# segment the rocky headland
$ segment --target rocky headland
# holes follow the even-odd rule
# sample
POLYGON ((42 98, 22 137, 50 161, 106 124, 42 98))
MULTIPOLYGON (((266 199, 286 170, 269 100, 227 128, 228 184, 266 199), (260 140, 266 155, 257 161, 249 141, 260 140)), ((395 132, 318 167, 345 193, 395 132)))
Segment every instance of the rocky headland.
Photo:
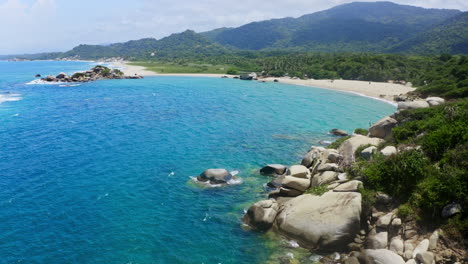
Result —
MULTIPOLYGON (((63 82, 67 83, 80 82, 87 82, 96 81, 102 79, 141 79, 144 77, 140 75, 126 75, 121 71, 117 69, 111 69, 107 67, 98 65, 87 71, 83 72, 77 72, 70 76, 65 73, 60 73, 56 76, 50 75, 41 79, 42 81, 47 82, 63 82)), ((36 77, 40 77, 39 73, 36 77)))
MULTIPOLYGON (((456 249, 442 230, 420 225, 415 219, 402 217, 403 212, 399 212, 399 197, 393 197, 383 192, 377 192, 368 197, 363 191, 367 179, 350 174, 350 170, 358 160, 365 162, 371 160, 377 155, 384 157, 391 157, 407 151, 418 150, 421 146, 410 146, 398 145, 391 141, 392 129, 399 125, 396 116, 407 109, 427 108, 445 103, 444 99, 436 97, 422 99, 399 96, 397 112, 378 121, 363 135, 354 133, 349 137, 345 131, 335 129, 329 132, 340 138, 340 144, 333 144, 326 148, 319 146, 312 146, 299 164, 290 166, 279 164, 270 164, 259 170, 261 174, 273 178, 267 185, 270 191, 267 199, 254 203, 247 211, 243 218, 243 222, 254 230, 263 232, 272 231, 290 240, 294 240, 302 247, 322 255, 320 263, 374 264, 397 264, 467 263, 466 250, 456 249)), ((460 205, 449 205, 443 209, 442 216, 448 218, 460 212, 460 205)), ((301 263, 290 255, 281 258, 279 263, 301 263)))

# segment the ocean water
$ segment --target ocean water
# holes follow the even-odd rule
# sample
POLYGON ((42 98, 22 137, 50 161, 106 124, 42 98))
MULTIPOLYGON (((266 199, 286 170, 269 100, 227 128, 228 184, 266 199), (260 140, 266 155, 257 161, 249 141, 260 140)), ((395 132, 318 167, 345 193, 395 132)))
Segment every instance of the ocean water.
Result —
POLYGON ((262 186, 269 178, 258 175, 258 168, 267 163, 293 164, 299 162, 310 146, 321 140, 334 139, 326 133, 334 127, 350 131, 358 127, 364 127, 395 110, 394 106, 364 97, 327 90, 273 83, 261 83, 228 79, 176 77, 149 77, 142 80, 107 80, 67 87, 56 85, 27 85, 37 73, 44 75, 89 69, 93 64, 86 62, 0 62, 0 173, 0 263, 264 263, 281 244, 267 235, 243 230, 241 216, 251 203, 267 196, 262 186), (213 166, 239 171, 242 184, 219 188, 200 187, 190 178, 213 166))

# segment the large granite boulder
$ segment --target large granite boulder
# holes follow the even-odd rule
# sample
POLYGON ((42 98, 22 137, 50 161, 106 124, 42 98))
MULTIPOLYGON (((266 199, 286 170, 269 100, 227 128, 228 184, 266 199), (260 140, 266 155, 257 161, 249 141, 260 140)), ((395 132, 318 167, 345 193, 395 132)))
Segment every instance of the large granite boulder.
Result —
POLYGON ((315 165, 320 158, 321 158, 322 154, 325 150, 325 148, 321 147, 315 147, 314 145, 304 157, 301 163, 301 165, 302 165, 308 168, 311 167, 315 166, 315 165))
POLYGON ((392 146, 388 146, 386 147, 380 151, 382 155, 386 156, 390 156, 395 155, 397 154, 397 150, 396 147, 392 146))
POLYGON ((377 151, 377 147, 375 146, 371 146, 367 148, 366 148, 360 153, 361 157, 367 160, 370 160, 372 157, 377 151))
POLYGON ((338 150, 341 155, 343 156, 342 165, 347 166, 352 164, 355 160, 355 153, 358 148, 362 146, 368 145, 372 145, 376 146, 383 142, 384 142, 384 140, 379 138, 372 138, 360 135, 356 135, 344 141, 341 145, 338 150))
POLYGON ((337 176, 338 178, 339 173, 334 171, 325 171, 314 175, 311 182, 311 186, 313 187, 322 185, 330 183, 338 179, 337 176))
POLYGON ((290 167, 287 174, 293 177, 300 178, 309 179, 310 177, 310 171, 305 166, 301 165, 294 165, 290 167))
POLYGON ((424 100, 416 100, 418 101, 413 101, 399 102, 398 105, 398 110, 407 110, 412 109, 427 108, 430 106, 428 102, 424 100))
POLYGON ((232 174, 228 171, 224 169, 207 169, 197 177, 197 181, 208 182, 208 181, 212 184, 225 184, 233 178, 232 174))
POLYGON ((363 183, 361 181, 355 180, 354 180, 344 183, 333 189, 334 192, 355 192, 359 191, 359 189, 363 187, 363 183))
POLYGON ((260 168, 260 173, 264 175, 270 175, 272 176, 277 175, 281 175, 287 172, 287 168, 285 165, 277 164, 269 164, 267 165, 261 169, 260 168))
POLYGON ((47 77, 42 80, 44 80, 48 82, 52 82, 57 80, 56 79, 54 76, 50 75, 48 76, 47 77))
POLYGON ((317 171, 319 172, 330 171, 342 172, 338 165, 339 164, 333 163, 322 163, 317 167, 317 171))
POLYGON ((66 75, 68 74, 66 74, 62 72, 60 73, 55 77, 58 79, 63 79, 69 76, 66 75))
POLYGON ((302 178, 290 176, 285 176, 283 180, 282 181, 282 186, 291 189, 293 189, 304 192, 305 191, 309 188, 311 184, 310 177, 308 178, 302 178))
POLYGON ((384 249, 387 247, 388 243, 388 232, 377 232, 374 228, 369 234, 366 242, 367 246, 367 248, 372 249, 384 249))
POLYGON ((369 133, 370 137, 375 137, 384 139, 385 138, 391 135, 392 128, 393 128, 397 125, 397 121, 396 120, 388 116, 381 119, 369 128, 369 133))
POLYGON ((460 213, 462 209, 460 204, 455 202, 450 204, 449 204, 444 207, 441 213, 442 217, 444 218, 448 218, 460 213))
POLYGON ((436 105, 444 104, 445 103, 445 99, 444 99, 440 97, 429 97, 427 98, 426 99, 427 103, 431 106, 438 106, 436 105))
POLYGON ((343 249, 351 242, 360 229, 361 201, 361 194, 352 192, 327 192, 321 196, 317 196, 309 194, 302 195, 285 202, 282 210, 278 215, 275 221, 278 231, 288 237, 297 241, 304 247, 318 249, 328 251, 343 249))
POLYGON ((378 249, 374 250, 372 249, 368 249, 363 252, 376 264, 405 264, 405 262, 402 257, 391 251, 386 249, 378 249))
POLYGON ((277 202, 272 199, 268 199, 270 200, 265 200, 257 202, 250 207, 245 215, 243 219, 245 223, 254 229, 263 231, 268 229, 272 226, 275 219, 277 215, 279 207, 277 202))
POLYGON ((425 239, 421 241, 414 250, 413 253, 412 257, 415 258, 416 258, 417 254, 423 253, 428 251, 429 245, 429 240, 427 239, 425 239))

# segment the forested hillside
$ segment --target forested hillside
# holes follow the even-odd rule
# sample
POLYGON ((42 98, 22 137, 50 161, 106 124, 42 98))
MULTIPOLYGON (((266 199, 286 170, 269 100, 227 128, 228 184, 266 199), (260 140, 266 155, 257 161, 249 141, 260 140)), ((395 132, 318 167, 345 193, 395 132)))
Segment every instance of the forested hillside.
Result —
POLYGON ((368 3, 356 2, 338 6, 330 9, 296 18, 277 19, 251 23, 237 28, 218 30, 202 33, 206 36, 221 44, 242 49, 258 50, 265 49, 285 49, 307 51, 332 52, 359 51, 368 51, 383 52, 395 44, 410 38, 414 35, 446 20, 460 13, 456 10, 430 9, 404 5, 400 5, 389 2, 380 2, 368 3))
POLYGON ((439 53, 462 54, 468 53, 468 11, 451 18, 436 26, 428 30, 418 34, 414 37, 407 40, 399 44, 390 50, 393 52, 403 52, 417 54, 435 54, 439 53))

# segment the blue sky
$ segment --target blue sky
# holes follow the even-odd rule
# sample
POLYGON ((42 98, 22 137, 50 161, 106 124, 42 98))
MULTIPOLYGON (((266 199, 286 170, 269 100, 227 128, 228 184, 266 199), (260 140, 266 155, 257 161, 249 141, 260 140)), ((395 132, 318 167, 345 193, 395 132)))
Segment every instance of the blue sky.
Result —
MULTIPOLYGON (((242 0, 229 1, 219 0, 89 0, 0 0, 0 34, 3 38, 0 42, 0 54, 11 54, 30 53, 68 50, 79 44, 101 44, 119 42, 147 37, 159 38, 188 29, 192 29, 198 32, 205 31, 225 26, 230 27, 237 26, 254 21, 290 16, 294 17, 326 9, 341 4, 354 1, 350 0, 271 0, 257 6, 262 1, 242 0)), ((452 8, 464 11, 468 10, 468 0, 394 0, 393 2, 431 8, 452 8)))

